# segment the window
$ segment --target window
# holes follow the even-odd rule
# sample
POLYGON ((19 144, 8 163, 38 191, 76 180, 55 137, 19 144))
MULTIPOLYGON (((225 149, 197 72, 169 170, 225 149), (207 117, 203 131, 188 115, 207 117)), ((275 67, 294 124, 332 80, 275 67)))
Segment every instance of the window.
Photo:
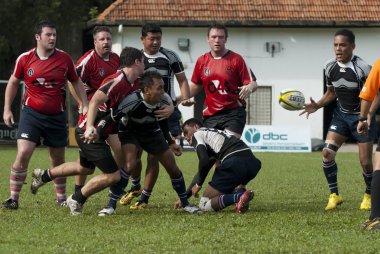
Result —
POLYGON ((259 86, 256 92, 255 92, 248 98, 247 103, 247 125, 271 125, 272 123, 271 119, 272 119, 272 86, 259 86))

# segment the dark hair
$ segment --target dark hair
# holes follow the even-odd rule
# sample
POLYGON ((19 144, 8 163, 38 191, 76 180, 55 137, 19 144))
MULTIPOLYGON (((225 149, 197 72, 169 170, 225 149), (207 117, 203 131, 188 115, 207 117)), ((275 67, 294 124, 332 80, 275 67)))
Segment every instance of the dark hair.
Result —
POLYGON ((213 25, 209 26, 207 34, 208 37, 211 30, 212 29, 220 29, 224 30, 226 40, 228 36, 228 31, 226 26, 225 25, 216 23, 217 24, 211 24, 213 25))
POLYGON ((351 30, 347 29, 342 29, 340 30, 339 30, 335 33, 334 37, 341 35, 341 36, 345 36, 347 37, 350 44, 355 44, 355 37, 354 33, 351 30))
POLYGON ((146 35, 150 32, 151 33, 161 33, 162 35, 162 31, 159 25, 152 23, 147 23, 143 25, 142 29, 141 34, 143 37, 148 36, 146 35))
POLYGON ((140 61, 141 60, 143 56, 143 52, 140 50, 136 48, 132 47, 125 47, 122 51, 120 55, 121 68, 122 67, 129 67, 133 65, 136 59, 140 61))
POLYGON ((41 35, 42 31, 44 27, 48 27, 51 28, 56 29, 56 27, 52 22, 45 20, 41 20, 43 21, 39 21, 35 26, 35 34, 37 34, 41 35))
POLYGON ((151 87, 154 83, 154 80, 152 79, 162 79, 162 78, 161 74, 158 71, 154 70, 148 70, 146 71, 145 71, 141 77, 140 76, 139 83, 140 88, 143 92, 144 91, 146 87, 147 88, 151 87))
MULTIPOLYGON (((195 125, 199 125, 197 126, 201 127, 203 126, 201 122, 202 121, 197 120, 199 119, 193 118, 191 118, 187 120, 182 124, 182 128, 181 126, 182 131, 184 131, 184 128, 187 126, 194 127, 195 125)), ((184 134, 186 134, 185 132, 184 134)))
POLYGON ((93 38, 95 39, 96 34, 100 32, 107 32, 111 34, 111 31, 109 27, 105 26, 95 26, 93 30, 93 38))

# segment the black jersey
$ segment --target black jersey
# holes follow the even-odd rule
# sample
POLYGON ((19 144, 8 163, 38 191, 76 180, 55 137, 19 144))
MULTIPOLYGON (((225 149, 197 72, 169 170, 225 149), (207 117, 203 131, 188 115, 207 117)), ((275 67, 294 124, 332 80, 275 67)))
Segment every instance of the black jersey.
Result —
POLYGON ((244 142, 233 135, 228 133, 227 131, 217 130, 219 129, 208 128, 202 127, 197 130, 192 137, 192 145, 196 148, 201 145, 205 146, 209 157, 213 157, 217 159, 222 162, 227 157, 234 154, 237 155, 237 153, 250 150, 250 149, 244 142))
POLYGON ((150 105, 144 101, 143 95, 140 89, 131 94, 126 97, 119 105, 117 110, 112 114, 112 118, 115 120, 121 119, 121 123, 129 130, 140 133, 154 133, 160 131, 160 125, 155 115, 155 111, 159 109, 163 105, 171 105, 171 99, 166 93, 161 101, 161 102, 154 105, 150 105))
POLYGON ((325 68, 325 75, 327 82, 327 86, 333 86, 337 99, 338 105, 341 111, 345 113, 357 114, 360 113, 360 101, 359 94, 369 74, 371 67, 358 56, 353 56, 350 62, 346 63, 347 64, 340 63, 335 59, 328 61, 325 68))
POLYGON ((166 93, 168 93, 174 103, 176 101, 176 97, 174 89, 174 75, 185 71, 181 60, 177 54, 174 51, 161 47, 157 53, 153 55, 149 55, 144 51, 144 60, 145 70, 154 70, 158 71, 161 75, 164 82, 164 89, 166 93))

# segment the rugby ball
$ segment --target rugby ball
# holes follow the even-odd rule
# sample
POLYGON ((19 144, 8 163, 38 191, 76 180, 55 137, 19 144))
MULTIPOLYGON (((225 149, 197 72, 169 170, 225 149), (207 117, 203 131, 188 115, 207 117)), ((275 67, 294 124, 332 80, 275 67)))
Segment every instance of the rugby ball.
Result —
POLYGON ((282 91, 278 97, 278 99, 280 106, 287 110, 298 110, 302 109, 305 103, 305 98, 302 92, 292 89, 286 89, 282 91))

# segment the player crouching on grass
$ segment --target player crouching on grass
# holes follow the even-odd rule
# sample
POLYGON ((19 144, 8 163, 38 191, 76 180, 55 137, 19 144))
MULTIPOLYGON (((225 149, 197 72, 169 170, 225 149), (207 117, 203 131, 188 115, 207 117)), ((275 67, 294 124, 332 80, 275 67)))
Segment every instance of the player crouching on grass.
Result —
MULTIPOLYGON (((247 185, 249 181, 255 178, 261 167, 261 161, 256 158, 252 153, 249 147, 241 140, 225 131, 209 128, 202 127, 202 124, 197 120, 193 118, 187 120, 182 126, 183 133, 186 139, 196 150, 199 160, 198 171, 187 191, 188 197, 197 195, 208 174, 216 159, 221 162, 216 168, 211 181, 204 192, 199 204, 199 208, 204 211, 218 211, 230 205, 236 204, 235 210, 239 213, 243 213, 247 211, 249 207, 249 203, 252 199, 254 195, 253 191, 236 187, 243 185, 247 185)), ((175 207, 179 207, 178 200, 175 207)))

